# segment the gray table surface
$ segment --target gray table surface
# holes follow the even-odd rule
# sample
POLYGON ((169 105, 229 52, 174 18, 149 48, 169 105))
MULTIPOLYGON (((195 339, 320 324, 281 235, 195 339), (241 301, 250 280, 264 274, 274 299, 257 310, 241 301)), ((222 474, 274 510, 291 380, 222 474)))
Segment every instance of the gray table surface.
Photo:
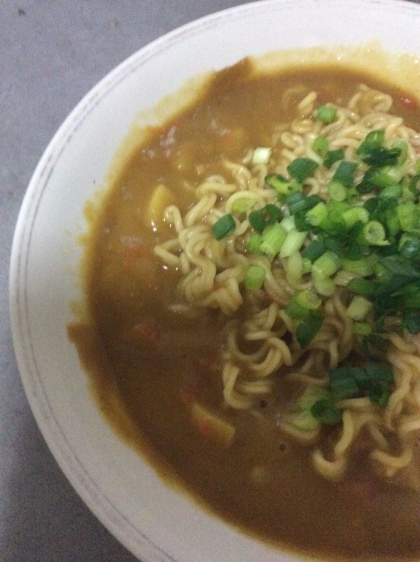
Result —
POLYGON ((38 430, 23 391, 14 355, 8 312, 8 273, 10 252, 14 228, 20 206, 32 172, 53 134, 70 111, 92 86, 125 58, 155 38, 187 22, 215 11, 245 3, 240 0, 0 0, 0 309, 0 562, 135 562, 135 558, 120 545, 85 506, 62 474, 38 430))

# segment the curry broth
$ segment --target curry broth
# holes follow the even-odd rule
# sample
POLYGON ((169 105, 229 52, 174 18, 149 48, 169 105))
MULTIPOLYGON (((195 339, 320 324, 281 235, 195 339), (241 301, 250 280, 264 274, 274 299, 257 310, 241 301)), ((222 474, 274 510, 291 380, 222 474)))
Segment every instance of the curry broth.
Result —
MULTIPOLYGON (((89 236, 88 299, 93 322, 89 327, 73 325, 69 331, 91 373, 95 391, 105 414, 135 446, 152 453, 153 461, 168 474, 172 473, 201 501, 228 520, 267 540, 300 551, 322 555, 378 559, 420 556, 420 504, 418 495, 367 476, 363 458, 357 458, 343 481, 336 483, 327 482, 312 470, 306 450, 287 439, 277 430, 271 400, 261 402, 252 412, 228 411, 222 405, 222 385, 218 359, 223 341, 222 333, 225 320, 219 312, 209 312, 197 319, 181 318, 167 311, 168 304, 176 300, 177 273, 168 271, 153 254, 152 247, 167 236, 169 226, 160 218, 147 216, 147 204, 153 189, 160 184, 171 187, 171 200, 184 210, 194 202, 193 188, 211 173, 227 173, 220 163, 222 156, 237 160, 249 149, 269 144, 274 126, 289 120, 291 108, 310 90, 317 90, 321 104, 330 101, 346 103, 360 82, 392 94, 395 103, 392 111, 420 130, 420 112, 408 96, 377 80, 333 66, 284 71, 280 75, 253 77, 248 62, 244 62, 216 75, 206 95, 195 105, 162 127, 150 131, 149 140, 130 159, 110 191, 89 236), (225 449, 204 438, 194 427, 186 403, 192 395, 236 425, 236 435, 230 447, 225 449), (297 93, 281 104, 282 92, 294 87, 297 93), (115 413, 114 403, 119 403, 121 419, 115 413)), ((282 389, 285 397, 294 389, 282 389)))

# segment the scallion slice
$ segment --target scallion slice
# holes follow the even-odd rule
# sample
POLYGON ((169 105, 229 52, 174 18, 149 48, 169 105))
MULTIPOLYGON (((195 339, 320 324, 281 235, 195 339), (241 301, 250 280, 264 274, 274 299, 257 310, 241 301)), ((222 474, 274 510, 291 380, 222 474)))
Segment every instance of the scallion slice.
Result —
POLYGON ((220 240, 228 236, 234 232, 236 227, 235 220, 231 214, 226 214, 220 218, 213 224, 212 228, 213 234, 216 240, 220 240))
POLYGON ((314 418, 324 425, 335 425, 341 421, 342 417, 342 410, 336 406, 332 400, 324 399, 320 399, 313 404, 310 411, 314 418))
POLYGON ((355 173, 359 163, 355 162, 346 160, 341 160, 332 178, 334 182, 338 182, 346 187, 350 187, 353 185, 355 173))
POLYGON ((389 242, 386 238, 386 234, 384 226, 379 221, 375 220, 371 220, 366 223, 363 228, 361 235, 361 243, 366 244, 372 246, 378 246, 389 245, 389 242))
POLYGON ((244 279, 244 285, 246 289, 251 290, 255 290, 259 289, 263 286, 266 274, 265 270, 262 266, 256 265, 251 265, 246 272, 244 279))
POLYGON ((323 316, 316 312, 311 312, 305 319, 301 321, 297 327, 296 332, 296 337, 298 342, 303 349, 307 347, 311 342, 314 338, 322 326, 324 320, 323 316))
POLYGON ((373 306, 372 302, 364 297, 360 296, 361 295, 356 295, 351 302, 347 309, 347 316, 353 320, 361 322, 365 320, 368 313, 372 310, 373 306))
POLYGON ((287 167, 287 169, 291 176, 299 182, 301 183, 316 170, 320 166, 317 162, 309 158, 304 157, 302 158, 297 158, 290 163, 287 167))
POLYGON ((379 129, 369 132, 365 137, 362 142, 356 150, 356 154, 360 156, 364 156, 370 153, 374 150, 382 147, 384 143, 385 137, 385 132, 379 129))
POLYGON ((309 259, 311 262, 315 262, 320 256, 324 254, 327 249, 323 241, 316 239, 311 241, 302 252, 302 256, 309 259))
POLYGON ((265 177, 265 183, 274 189, 281 196, 287 195, 289 193, 295 191, 302 191, 302 185, 297 182, 293 180, 289 180, 278 174, 273 173, 269 174, 265 177))
POLYGON ((320 157, 324 159, 327 155, 329 146, 328 140, 324 137, 322 136, 318 136, 313 143, 312 147, 315 153, 319 155, 320 157))
POLYGON ((334 163, 343 159, 344 159, 345 153, 344 154, 344 149, 340 148, 341 149, 332 150, 328 151, 328 152, 323 162, 323 165, 327 168, 331 168, 331 167, 334 163))
POLYGON ((340 182, 333 179, 328 185, 328 192, 332 200, 342 202, 340 201, 344 201, 347 197, 347 191, 344 185, 340 182))
POLYGON ((341 264, 340 259, 333 251, 327 251, 317 259, 313 264, 312 271, 314 275, 320 278, 325 278, 329 277, 338 271, 341 264))
POLYGON ((337 114, 337 109, 333 107, 325 105, 323 105, 318 107, 317 112, 317 119, 322 122, 328 124, 332 123, 335 119, 337 114))
POLYGON ((248 219, 253 229, 258 233, 262 233, 266 227, 279 221, 282 217, 282 213, 280 208, 276 204, 269 203, 262 208, 249 212, 248 219))
POLYGON ((307 232, 301 232, 295 229, 288 232, 280 251, 280 258, 286 258, 291 256, 300 250, 307 236, 307 232))
POLYGON ((281 226, 278 222, 267 227, 264 232, 262 236, 260 247, 261 252, 270 256, 274 256, 278 254, 286 238, 287 234, 285 230, 281 226))

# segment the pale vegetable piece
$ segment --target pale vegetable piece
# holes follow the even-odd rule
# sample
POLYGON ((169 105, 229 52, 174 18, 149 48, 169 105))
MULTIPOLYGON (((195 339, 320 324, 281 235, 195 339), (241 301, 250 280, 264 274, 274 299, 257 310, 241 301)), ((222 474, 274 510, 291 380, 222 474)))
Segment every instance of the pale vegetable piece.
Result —
POLYGON ((223 448, 228 448, 233 440, 235 433, 235 428, 232 424, 221 418, 203 406, 198 403, 194 403, 191 410, 192 421, 202 435, 211 440, 223 448))
POLYGON ((252 164, 256 165, 257 164, 268 164, 269 161, 271 157, 272 152, 272 148, 266 147, 258 147, 254 150, 252 158, 252 164))
POLYGON ((156 227, 162 222, 165 208, 172 204, 174 201, 174 196, 168 187, 163 184, 160 184, 155 187, 149 200, 145 217, 146 226, 156 227))

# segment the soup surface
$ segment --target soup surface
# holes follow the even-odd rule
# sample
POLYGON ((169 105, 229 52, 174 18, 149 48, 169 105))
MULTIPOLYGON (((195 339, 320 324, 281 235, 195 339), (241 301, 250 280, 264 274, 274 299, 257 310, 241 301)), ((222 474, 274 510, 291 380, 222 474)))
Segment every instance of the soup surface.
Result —
MULTIPOLYGON (((275 399, 261 392, 248 408, 229 407, 223 399, 223 355, 226 350, 225 326, 234 319, 241 320, 242 309, 226 314, 220 308, 190 309, 191 314, 178 314, 170 305, 186 305, 179 291, 180 268, 167 266, 153 249, 174 236, 174 226, 165 218, 164 209, 173 204, 184 213, 196 203, 195 188, 209 177, 222 176, 229 181, 239 181, 225 161, 244 162, 247 155, 257 147, 271 147, 278 131, 295 117, 299 102, 312 92, 316 92, 318 105, 332 103, 345 106, 361 84, 393 96, 392 112, 415 130, 420 130, 420 113, 413 100, 395 89, 339 67, 291 69, 278 75, 254 77, 246 61, 216 75, 207 92, 196 104, 162 127, 150 131, 148 141, 130 158, 106 198, 90 232, 88 243, 87 294, 92 322, 68 328, 90 372, 102 410, 129 441, 147 453, 162 473, 172 475, 209 508, 248 532, 296 551, 332 557, 339 555, 361 559, 401 559, 420 555, 420 498, 415 486, 403 486, 401 480, 379 476, 371 469, 362 449, 354 448, 343 476, 329 480, 315 470, 307 447, 281 429, 278 408, 296 394, 296 386, 277 377, 275 383, 275 399)), ((273 150, 272 157, 284 147, 279 143, 273 150)))

